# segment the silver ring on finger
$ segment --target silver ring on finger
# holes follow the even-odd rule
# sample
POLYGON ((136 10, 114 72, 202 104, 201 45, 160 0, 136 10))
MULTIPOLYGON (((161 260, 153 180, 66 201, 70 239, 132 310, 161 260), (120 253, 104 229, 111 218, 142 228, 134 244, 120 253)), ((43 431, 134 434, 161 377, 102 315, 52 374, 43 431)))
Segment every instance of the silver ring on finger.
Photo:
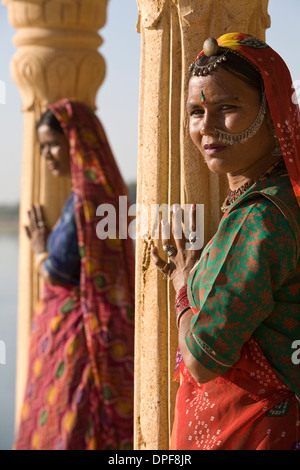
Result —
POLYGON ((189 241, 192 245, 193 244, 196 242, 197 238, 196 232, 191 232, 189 235, 189 241))
POLYGON ((171 245, 170 245, 167 244, 163 246, 163 250, 166 252, 168 257, 170 257, 177 254, 177 251, 175 247, 171 245))
POLYGON ((158 269, 164 274, 163 278, 164 280, 167 279, 167 275, 170 269, 170 263, 165 263, 164 267, 163 268, 159 268, 158 266, 158 269))
POLYGON ((167 256, 169 257, 177 255, 177 251, 175 247, 171 246, 171 248, 170 246, 167 252, 167 256))
POLYGON ((40 228, 41 228, 45 226, 45 222, 42 220, 41 220, 37 222, 37 226, 40 228))

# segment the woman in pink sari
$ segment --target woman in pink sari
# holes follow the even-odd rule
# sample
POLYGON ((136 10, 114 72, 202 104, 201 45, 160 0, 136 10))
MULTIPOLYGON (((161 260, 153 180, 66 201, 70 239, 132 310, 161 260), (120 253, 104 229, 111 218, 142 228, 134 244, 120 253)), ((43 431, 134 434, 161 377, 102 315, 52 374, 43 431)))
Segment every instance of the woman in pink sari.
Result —
POLYGON ((81 450, 132 449, 133 423, 134 275, 134 255, 131 240, 119 238, 119 196, 127 196, 127 190, 112 154, 103 129, 95 114, 86 105, 65 99, 51 105, 38 123, 37 130, 42 153, 46 160, 49 168, 55 176, 70 174, 72 181, 72 192, 64 207, 59 221, 48 237, 40 206, 34 207, 29 213, 30 225, 26 229, 36 255, 37 267, 44 278, 44 292, 33 316, 29 356, 29 368, 21 419, 15 444, 16 450, 81 450), (100 221, 95 212, 102 203, 114 208, 116 217, 116 235, 104 233, 100 240, 97 226, 100 221))

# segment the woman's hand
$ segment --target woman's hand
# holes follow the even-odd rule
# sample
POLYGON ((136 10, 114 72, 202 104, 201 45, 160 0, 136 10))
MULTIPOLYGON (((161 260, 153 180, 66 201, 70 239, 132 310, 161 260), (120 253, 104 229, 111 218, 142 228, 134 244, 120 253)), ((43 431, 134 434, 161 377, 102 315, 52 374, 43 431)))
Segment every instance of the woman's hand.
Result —
POLYGON ((33 251, 37 254, 47 251, 47 244, 48 230, 43 216, 42 209, 40 205, 35 205, 28 211, 29 225, 24 227, 27 235, 30 240, 33 251))
MULTIPOLYGON (((156 266, 166 274, 168 274, 173 282, 174 287, 177 292, 183 285, 186 285, 189 274, 195 263, 199 258, 201 250, 186 249, 184 235, 180 239, 177 235, 182 232, 181 221, 181 217, 176 217, 176 210, 172 218, 172 232, 176 247, 177 253, 170 256, 170 263, 168 264, 159 256, 157 248, 153 247, 151 252, 151 256, 156 266)), ((207 369, 198 361, 194 357, 187 346, 185 339, 190 326, 193 315, 192 309, 187 309, 181 317, 179 322, 178 343, 183 360, 187 368, 196 381, 200 383, 205 383, 216 378, 218 376, 207 369)), ((193 248, 193 242, 197 246, 193 237, 196 227, 196 206, 192 205, 190 215, 190 226, 192 230, 190 238, 191 245, 193 248)), ((169 224, 162 224, 162 240, 163 246, 167 245, 171 246, 168 236, 169 232, 169 224)))
MULTIPOLYGON (((36 255, 47 252, 47 240, 49 232, 44 219, 41 206, 39 205, 34 205, 28 212, 29 221, 29 225, 25 226, 25 230, 28 237, 30 241, 33 250, 36 255)), ((44 281, 51 285, 64 285, 64 283, 58 281, 50 275, 44 266, 43 262, 39 262, 37 268, 40 274, 44 279, 44 281)))
MULTIPOLYGON (((152 259, 157 268, 169 276, 173 283, 176 292, 184 285, 187 284, 189 274, 195 263, 199 258, 201 251, 200 249, 192 250, 193 244, 190 249, 186 249, 186 241, 182 230, 181 211, 175 206, 174 206, 172 218, 172 233, 177 253, 171 255, 169 264, 159 256, 157 247, 153 246, 151 253, 152 259)), ((163 247, 169 246, 173 246, 170 241, 170 227, 168 223, 163 221, 161 226, 162 242, 163 247)), ((189 226, 194 233, 196 229, 196 205, 191 206, 189 221, 189 226)))

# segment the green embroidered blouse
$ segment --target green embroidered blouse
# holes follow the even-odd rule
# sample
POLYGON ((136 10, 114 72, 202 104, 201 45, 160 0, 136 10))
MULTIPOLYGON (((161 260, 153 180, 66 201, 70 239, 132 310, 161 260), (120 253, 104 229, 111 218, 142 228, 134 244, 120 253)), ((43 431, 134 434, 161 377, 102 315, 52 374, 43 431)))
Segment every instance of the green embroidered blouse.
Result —
POLYGON ((300 209, 297 204, 288 176, 282 172, 251 187, 230 209, 224 216, 215 235, 203 251, 199 261, 191 272, 188 283, 189 302, 195 313, 186 338, 186 342, 193 356, 208 369, 218 374, 222 375, 238 361, 243 346, 251 336, 256 340, 270 364, 284 383, 300 396, 300 366, 292 362, 292 343, 296 340, 300 340, 300 262, 298 241, 300 222, 300 209), (265 195, 273 195, 279 199, 292 214, 289 221, 276 204, 265 195))

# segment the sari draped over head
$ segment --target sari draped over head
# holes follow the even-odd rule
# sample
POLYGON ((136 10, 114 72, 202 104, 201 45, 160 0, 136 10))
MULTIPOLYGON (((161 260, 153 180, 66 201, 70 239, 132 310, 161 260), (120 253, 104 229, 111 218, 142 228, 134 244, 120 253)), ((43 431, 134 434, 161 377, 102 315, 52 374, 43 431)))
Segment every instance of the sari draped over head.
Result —
POLYGON ((190 273, 188 284, 188 299, 194 314, 186 338, 186 344, 193 356, 205 367, 216 374, 217 378, 205 383, 197 383, 186 367, 179 350, 174 379, 181 382, 176 399, 175 416, 171 440, 171 449, 208 450, 287 450, 300 448, 299 405, 300 389, 299 370, 292 360, 292 343, 300 332, 300 268, 299 264, 300 232, 300 121, 299 109, 289 70, 280 56, 261 40, 247 34, 229 32, 217 40, 219 46, 226 48, 247 60, 260 71, 263 79, 267 101, 286 167, 250 188, 226 211, 215 235, 204 249, 198 262, 190 273))
MULTIPOLYGON (((132 242, 127 235, 126 214, 121 213, 119 196, 127 198, 128 193, 102 127, 94 112, 84 104, 63 99, 49 106, 61 125, 70 148, 72 188, 80 259, 80 279, 79 286, 68 284, 55 286, 47 284, 34 316, 31 338, 28 381, 16 445, 16 449, 132 449, 133 431, 133 367, 134 345, 134 254, 132 242), (107 225, 98 225, 101 220, 97 214, 108 214, 107 225)), ((128 210, 128 202, 126 198, 121 207, 128 210)))
MULTIPOLYGON (((263 41, 251 35, 237 32, 223 35, 217 39, 218 45, 223 48, 227 48, 232 52, 236 53, 248 61, 260 71, 264 84, 266 96, 274 125, 281 149, 282 153, 299 206, 300 204, 300 117, 298 101, 289 69, 279 54, 263 41)), ((203 49, 197 57, 204 53, 203 49)))

